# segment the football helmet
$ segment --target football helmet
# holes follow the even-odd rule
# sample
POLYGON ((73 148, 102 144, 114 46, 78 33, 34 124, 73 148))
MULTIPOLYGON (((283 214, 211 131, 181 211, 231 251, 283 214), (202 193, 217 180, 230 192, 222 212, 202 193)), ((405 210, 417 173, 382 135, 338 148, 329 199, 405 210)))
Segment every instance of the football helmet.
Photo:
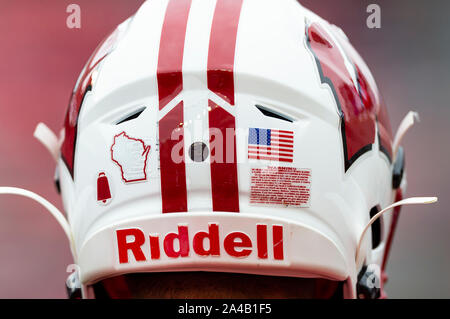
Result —
POLYGON ((408 115, 394 140, 386 107, 371 73, 342 30, 316 15, 293 0, 154 0, 145 2, 135 15, 124 22, 97 48, 82 71, 73 91, 61 135, 58 139, 41 123, 35 134, 50 150, 57 162, 56 178, 68 221, 51 204, 34 194, 15 189, 2 190, 35 198, 50 209, 63 226, 70 241, 77 269, 67 282, 72 294, 90 296, 89 287, 106 279, 132 273, 203 271, 325 279, 341 283, 342 295, 347 298, 375 298, 381 296, 382 268, 388 253, 399 205, 434 202, 435 198, 402 199, 406 184, 403 177, 404 154, 400 144, 401 138, 417 117, 413 112, 408 115), (397 213, 382 215, 392 208, 397 213))

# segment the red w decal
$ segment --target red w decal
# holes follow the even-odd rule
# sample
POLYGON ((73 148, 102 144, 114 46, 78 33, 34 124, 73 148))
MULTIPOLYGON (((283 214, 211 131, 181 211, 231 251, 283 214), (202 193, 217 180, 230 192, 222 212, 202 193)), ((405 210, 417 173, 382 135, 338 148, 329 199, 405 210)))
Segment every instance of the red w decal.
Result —
POLYGON ((391 160, 391 152, 392 136, 385 106, 381 103, 381 99, 367 81, 368 75, 360 63, 355 50, 345 40, 340 43, 345 53, 343 54, 329 34, 318 23, 312 23, 307 29, 307 44, 315 58, 322 83, 328 84, 332 91, 335 98, 341 119, 341 131, 343 143, 345 166, 346 172, 361 155, 371 150, 376 138, 376 125, 378 124, 380 139, 380 150, 391 160), (346 57, 353 69, 348 69, 346 65, 346 57))
POLYGON ((118 29, 117 29, 107 37, 97 48, 88 61, 80 76, 80 77, 70 99, 69 106, 66 115, 64 125, 64 140, 61 146, 61 153, 62 159, 66 165, 73 179, 74 177, 74 160, 76 144, 78 124, 78 118, 85 96, 92 88, 92 75, 95 69, 98 65, 112 50, 116 42, 118 35, 118 29))

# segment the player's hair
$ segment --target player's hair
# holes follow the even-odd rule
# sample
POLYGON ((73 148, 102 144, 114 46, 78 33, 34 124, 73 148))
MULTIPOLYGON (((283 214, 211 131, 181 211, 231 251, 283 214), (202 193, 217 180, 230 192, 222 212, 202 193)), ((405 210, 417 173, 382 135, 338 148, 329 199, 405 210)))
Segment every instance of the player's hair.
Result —
POLYGON ((186 298, 190 299, 203 298, 213 299, 220 298, 242 298, 259 299, 270 298, 274 299, 283 298, 342 298, 342 283, 324 279, 314 279, 283 277, 250 275, 246 274, 203 272, 179 272, 177 273, 137 273, 106 279, 94 285, 94 291, 97 298, 120 298, 124 297, 139 298, 186 298))

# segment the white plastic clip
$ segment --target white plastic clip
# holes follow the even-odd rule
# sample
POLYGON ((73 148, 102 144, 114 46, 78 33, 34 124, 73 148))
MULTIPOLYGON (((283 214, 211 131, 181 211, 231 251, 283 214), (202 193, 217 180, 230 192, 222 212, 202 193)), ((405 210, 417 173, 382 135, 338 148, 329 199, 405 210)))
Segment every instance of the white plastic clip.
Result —
POLYGON ((53 131, 47 126, 43 123, 38 123, 33 134, 35 138, 39 140, 47 149, 50 153, 55 161, 56 162, 58 161, 59 155, 59 142, 57 137, 53 131))
POLYGON ((413 111, 410 111, 404 118, 399 126, 399 127, 396 133, 393 144, 393 157, 394 163, 396 158, 398 149, 403 138, 407 131, 413 126, 415 122, 419 122, 420 120, 418 113, 413 111))

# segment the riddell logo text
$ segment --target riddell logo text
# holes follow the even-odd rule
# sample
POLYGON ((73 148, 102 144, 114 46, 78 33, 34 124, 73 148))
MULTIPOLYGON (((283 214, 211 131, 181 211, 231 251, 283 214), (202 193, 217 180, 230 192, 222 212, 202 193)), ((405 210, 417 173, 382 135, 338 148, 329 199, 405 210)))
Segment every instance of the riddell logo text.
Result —
MULTIPOLYGON (((219 233, 219 225, 216 223, 209 224, 208 231, 199 231, 192 235, 192 248, 194 253, 200 256, 220 256, 222 247, 229 256, 240 258, 247 258, 255 249, 259 259, 269 259, 269 248, 275 260, 284 260, 283 241, 283 226, 277 225, 272 225, 272 247, 268 248, 268 226, 264 224, 260 224, 256 225, 256 241, 244 232, 237 231, 228 233, 224 238, 222 243, 219 233), (208 245, 204 244, 208 241, 208 245)), ((178 232, 166 234, 162 239, 162 248, 161 250, 160 234, 152 234, 147 237, 142 230, 135 228, 116 230, 119 260, 119 264, 124 264, 129 263, 129 252, 131 252, 137 262, 141 261, 156 260, 161 259, 161 252, 165 253, 166 256, 172 258, 181 258, 190 256, 191 244, 189 235, 189 226, 178 224, 178 232), (151 251, 144 254, 143 247, 147 240, 151 251)))

